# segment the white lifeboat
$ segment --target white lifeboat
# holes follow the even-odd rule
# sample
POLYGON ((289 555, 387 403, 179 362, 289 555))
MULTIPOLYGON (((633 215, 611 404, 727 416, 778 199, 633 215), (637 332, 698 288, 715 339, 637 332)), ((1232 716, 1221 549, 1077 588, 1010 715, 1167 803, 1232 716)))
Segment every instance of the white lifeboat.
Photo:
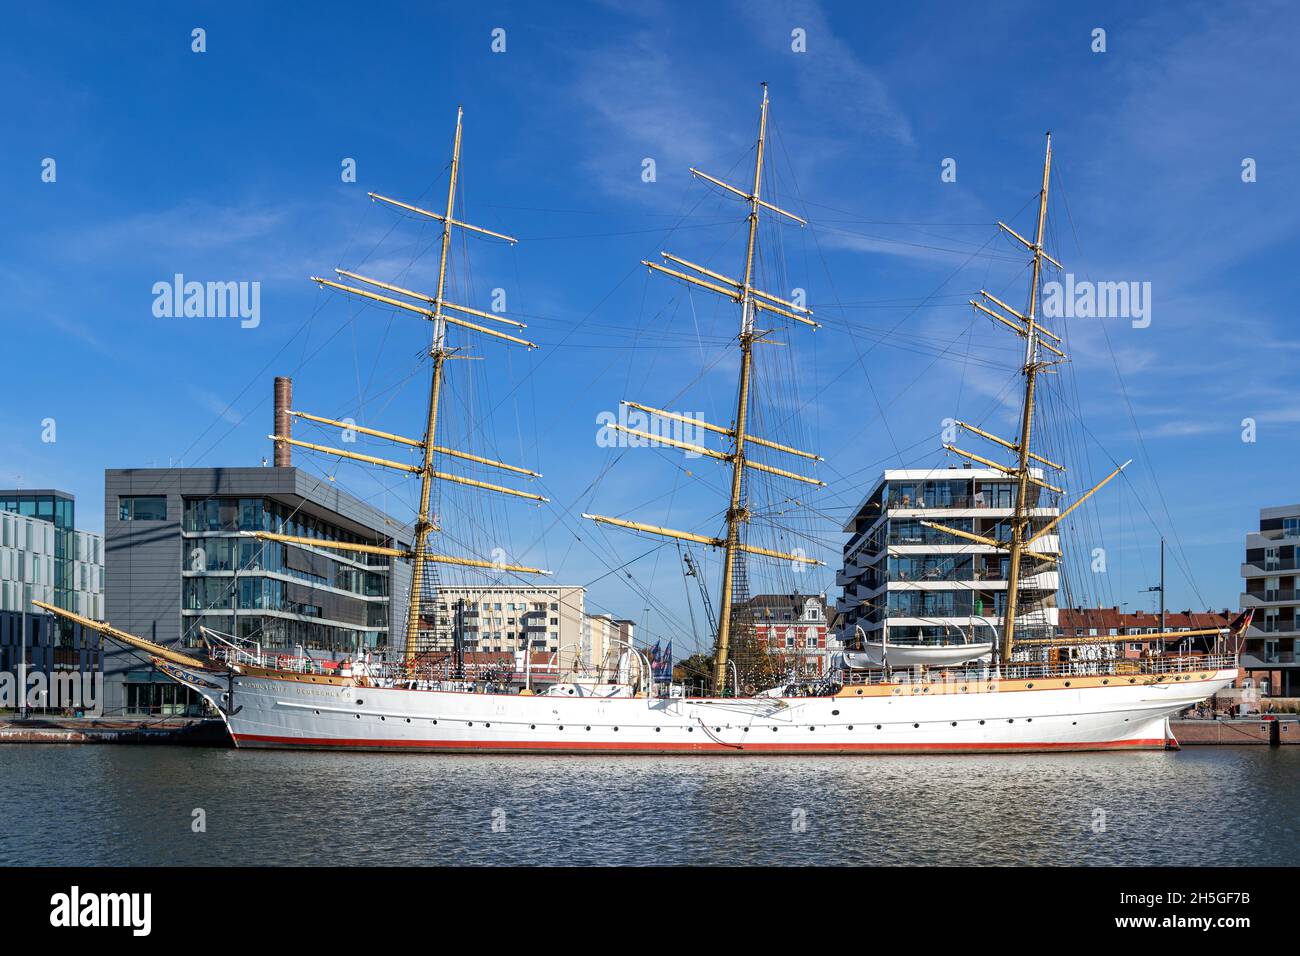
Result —
POLYGON ((885 666, 905 668, 919 665, 929 667, 951 667, 989 656, 993 650, 993 641, 945 644, 888 643, 868 640, 863 642, 862 649, 841 651, 843 667, 850 670, 878 668, 885 666))

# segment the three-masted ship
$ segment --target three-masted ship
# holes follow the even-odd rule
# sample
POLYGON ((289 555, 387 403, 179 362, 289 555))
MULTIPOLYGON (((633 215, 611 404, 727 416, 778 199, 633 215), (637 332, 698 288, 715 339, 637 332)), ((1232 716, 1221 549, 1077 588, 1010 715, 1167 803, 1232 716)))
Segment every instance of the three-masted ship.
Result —
MULTIPOLYGON (((732 424, 702 424, 724 447, 685 442, 617 424, 609 427, 720 462, 730 470, 724 527, 714 536, 604 515, 583 516, 604 526, 715 548, 723 553, 711 694, 696 697, 655 683, 645 657, 606 680, 564 680, 542 692, 500 690, 442 677, 420 665, 417 647, 423 577, 430 562, 531 576, 543 570, 429 550, 435 523, 430 504, 434 483, 450 480, 486 493, 544 501, 541 495, 440 470, 438 462, 448 456, 532 478, 530 470, 439 445, 440 398, 449 359, 448 329, 532 348, 534 343, 486 323, 521 323, 446 299, 450 239, 456 229, 510 241, 510 237, 456 219, 462 124, 458 113, 445 212, 436 212, 373 194, 373 199, 442 223, 438 281, 431 295, 341 269, 340 276, 369 288, 320 277, 318 284, 421 316, 433 325, 426 432, 419 440, 301 412, 294 413, 326 427, 350 428, 418 451, 418 465, 276 435, 273 440, 420 476, 420 494, 411 549, 337 542, 258 531, 257 538, 286 546, 366 552, 412 562, 413 574, 402 656, 381 663, 357 659, 329 672, 305 654, 293 659, 251 653, 213 634, 206 657, 163 646, 48 605, 38 605, 145 653, 165 675, 202 695, 222 717, 237 747, 502 753, 588 753, 739 755, 1074 751, 1165 748, 1173 743, 1167 718, 1227 687, 1240 673, 1229 643, 1243 628, 1179 633, 1170 637, 1213 636, 1216 653, 1128 660, 1082 659, 1045 652, 1039 639, 1017 640, 1020 582, 1061 559, 1058 551, 1034 546, 1122 469, 1121 465, 1045 523, 1032 503, 1036 487, 1059 491, 1043 475, 1062 466, 1032 451, 1037 376, 1047 364, 1065 359, 1062 338, 1045 327, 1037 310, 1044 263, 1056 264, 1043 245, 1051 162, 1049 134, 1033 239, 1000 224, 1031 255, 1028 305, 1023 313, 987 293, 971 303, 1024 340, 1023 399, 1018 436, 1007 440, 969 424, 961 427, 1011 454, 1007 464, 949 445, 949 451, 1008 475, 1017 490, 1005 540, 930 522, 934 530, 1008 555, 1007 597, 999 646, 912 648, 865 659, 846 652, 825 680, 764 688, 739 687, 727 665, 737 631, 736 578, 745 559, 817 564, 804 554, 751 545, 745 475, 751 471, 818 487, 822 481, 770 461, 774 456, 817 462, 817 454, 755 434, 751 428, 753 354, 770 335, 766 320, 816 328, 811 308, 757 287, 755 269, 760 217, 804 223, 761 195, 770 103, 764 84, 751 184, 741 188, 693 168, 692 173, 741 202, 747 213, 744 250, 737 278, 666 252, 647 268, 732 301, 738 308, 739 375, 732 424)), ((685 417, 670 409, 628 402, 642 412, 671 422, 685 417)))

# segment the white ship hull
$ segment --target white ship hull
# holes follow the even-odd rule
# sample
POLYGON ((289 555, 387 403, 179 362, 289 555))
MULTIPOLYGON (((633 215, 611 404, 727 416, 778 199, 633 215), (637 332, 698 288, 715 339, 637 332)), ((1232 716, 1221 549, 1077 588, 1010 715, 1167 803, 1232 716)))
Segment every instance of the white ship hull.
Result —
POLYGON ((745 699, 535 696, 364 687, 303 677, 234 675, 217 688, 210 672, 192 685, 221 710, 234 742, 239 748, 290 748, 422 752, 729 755, 970 753, 1155 749, 1175 746, 1166 719, 1231 684, 1237 669, 1210 669, 1156 678, 1149 675, 939 683, 848 686, 837 696, 745 699))

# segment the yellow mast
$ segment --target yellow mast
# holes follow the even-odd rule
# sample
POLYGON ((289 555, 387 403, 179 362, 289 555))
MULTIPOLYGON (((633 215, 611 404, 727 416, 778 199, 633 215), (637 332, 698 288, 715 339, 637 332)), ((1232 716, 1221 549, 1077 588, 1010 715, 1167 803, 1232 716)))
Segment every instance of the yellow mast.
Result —
POLYGON ((1017 497, 1011 523, 1007 593, 1000 655, 1003 664, 1011 661, 1019 599, 1020 566, 1030 520, 1028 499, 1030 481, 1029 464, 1038 358, 1039 331, 1036 320, 1043 258, 1043 244, 1051 166, 1051 135, 1049 131, 1047 138, 1031 272, 1028 309, 1025 317, 1026 345, 1024 368, 1025 388, 1019 438, 1017 442, 1017 497))
MULTIPOLYGON (((726 517, 726 536, 717 538, 598 515, 583 515, 591 520, 637 531, 713 545, 724 551, 718 633, 716 637, 713 682, 716 693, 721 693, 725 685, 731 639, 736 561, 741 554, 750 553, 810 564, 821 563, 803 556, 748 546, 741 541, 741 530, 751 517, 743 497, 743 475, 748 468, 820 486, 823 482, 746 458, 748 443, 818 461, 820 456, 748 434, 753 345, 762 341, 763 332, 755 330, 755 314, 760 311, 772 312, 816 328, 809 309, 754 287, 754 270, 760 207, 805 226, 805 220, 760 198, 769 103, 767 85, 763 84, 752 188, 748 192, 692 168, 691 173, 743 199, 749 207, 743 278, 737 280, 663 251, 662 257, 697 274, 683 272, 654 262, 642 261, 648 268, 730 298, 741 305, 741 327, 737 341, 741 355, 735 419, 731 428, 689 420, 705 430, 730 437, 731 449, 725 454, 700 446, 655 436, 614 423, 608 427, 727 462, 731 465, 730 497, 726 517)), ((671 420, 686 420, 679 414, 633 402, 625 404, 671 420)))
POLYGON ((445 296, 452 227, 459 227, 476 234, 516 243, 513 238, 454 218, 460 163, 464 109, 458 108, 445 212, 438 213, 374 193, 369 198, 442 223, 437 289, 433 296, 337 268, 340 275, 426 304, 421 305, 318 277, 311 277, 320 285, 421 315, 433 324, 430 355, 433 360, 424 436, 419 440, 300 411, 290 412, 292 416, 329 426, 352 430, 420 450, 421 464, 413 465, 277 435, 271 438, 311 450, 420 475, 420 496, 412 549, 335 542, 267 532, 253 532, 262 540, 337 550, 346 550, 411 559, 413 566, 403 649, 404 662, 410 667, 417 652, 420 603, 427 562, 521 573, 549 574, 541 569, 456 556, 429 553, 428 537, 437 530, 430 513, 433 482, 448 481, 475 488, 542 502, 548 500, 540 495, 436 470, 434 463, 435 453, 497 468, 534 478, 541 476, 531 470, 436 444, 438 416, 446 362, 455 356, 446 339, 448 324, 535 349, 535 343, 447 314, 445 309, 523 328, 523 322, 448 301, 445 296))
POLYGON ((741 366, 735 422, 729 507, 726 515, 727 527, 721 588, 720 609, 714 664, 714 686, 720 691, 725 685, 731 633, 735 565, 739 551, 741 526, 749 520, 750 514, 742 499, 746 429, 748 416, 754 330, 754 316, 752 286, 753 265, 758 224, 759 198, 769 101, 767 87, 764 83, 752 190, 749 199, 750 208, 743 285, 741 328, 739 343, 741 351, 741 366))
POLYGON ((412 566, 412 578, 405 641, 405 657, 409 664, 414 656, 418 635, 420 601, 424 574, 426 543, 433 526, 428 517, 433 477, 433 458, 439 401, 446 354, 446 323, 443 317, 442 303, 446 277, 462 136, 463 109, 458 107, 445 216, 443 220, 431 353, 433 361, 426 427, 423 445, 423 466, 421 477, 420 503, 415 527, 414 552, 417 557, 412 566))
MULTIPOLYGON (((1037 373, 1045 366, 1066 360, 1061 337, 1039 324, 1037 313, 1044 261, 1061 270, 1061 264, 1044 250, 1044 240, 1052 155, 1049 131, 1042 176, 1035 238, 1031 241, 1000 221, 998 226, 1032 253, 1028 309, 1023 314, 987 291, 979 290, 985 302, 970 300, 972 306, 1025 338, 1025 356, 1022 370, 1025 386, 1019 433, 1013 442, 965 422, 955 422, 961 429, 1016 453, 1016 467, 1007 466, 947 443, 945 449, 1016 479, 1017 493, 1010 524, 1011 536, 1003 541, 923 520, 921 524, 976 543, 1009 552, 1007 596, 999 653, 1000 662, 1009 664, 1016 642, 1016 619, 1019 609, 1023 558, 1051 564, 1058 560, 1055 554, 1029 547, 1052 532, 1060 522, 1128 466, 1129 460, 1118 466, 1037 531, 1033 530, 1033 510, 1029 502, 1031 485, 1062 495, 1065 490, 1031 473, 1031 462, 1063 472, 1066 467, 1034 453, 1031 448, 1037 373), (1040 348, 1057 357, 1052 361, 1040 361, 1040 348)), ((1021 643, 1027 645, 1051 644, 1055 642, 1035 640, 1021 643)))

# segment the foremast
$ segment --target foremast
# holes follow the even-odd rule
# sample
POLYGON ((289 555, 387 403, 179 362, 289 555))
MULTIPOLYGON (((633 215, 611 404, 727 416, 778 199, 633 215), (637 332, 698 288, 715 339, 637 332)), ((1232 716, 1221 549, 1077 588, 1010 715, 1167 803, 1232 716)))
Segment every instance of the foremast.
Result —
POLYGON ((402 659, 410 670, 417 653, 420 605, 427 562, 530 574, 549 574, 545 569, 429 552, 427 539, 438 528, 431 515, 432 491, 436 481, 447 481, 509 496, 545 502, 541 495, 438 470, 435 465, 435 454, 473 462, 536 479, 542 476, 531 470, 436 444, 437 428, 447 360, 464 357, 446 343, 448 324, 533 349, 534 342, 461 318, 468 315, 523 329, 526 325, 499 314, 453 303, 445 297, 452 227, 514 244, 515 238, 455 219, 464 109, 458 108, 445 211, 438 213, 374 193, 367 194, 374 200, 442 223, 436 292, 433 296, 341 269, 334 270, 342 276, 405 298, 394 298, 313 275, 312 282, 420 315, 432 323, 431 370, 425 432, 420 440, 293 410, 291 416, 360 433, 417 449, 422 463, 415 465, 298 440, 286 435, 270 436, 276 441, 420 476, 419 502, 411 549, 338 542, 266 532, 254 532, 259 539, 338 550, 347 550, 412 560, 413 567, 402 659))
POLYGON ((997 226, 1032 253, 1027 309, 1023 314, 985 290, 979 290, 982 301, 972 299, 969 303, 1025 339, 1024 361, 1021 370, 1024 381, 1019 433, 1013 442, 964 422, 955 422, 960 428, 1014 452, 1017 460, 1013 468, 946 443, 943 448, 1016 479, 1016 497, 1009 523, 1010 538, 997 540, 925 520, 922 524, 968 540, 1008 552, 1007 592, 999 651, 1000 663, 1010 663, 1016 642, 1016 621, 1020 608, 1020 595, 1025 558, 1038 562, 1032 573, 1059 562, 1056 555, 1030 547, 1046 536, 1067 516, 1125 468, 1130 462, 1121 464, 1048 523, 1035 530, 1033 525, 1039 488, 1064 496, 1065 490, 1033 474, 1039 464, 1063 473, 1066 467, 1034 453, 1031 449, 1038 374, 1049 366, 1067 361, 1061 337, 1045 328, 1037 316, 1045 261, 1059 270, 1062 265, 1045 251, 1044 244, 1052 154, 1050 131, 1047 135, 1034 240, 1027 239, 1001 221, 997 226), (1041 360, 1042 350, 1051 353, 1055 358, 1041 360))
POLYGON ((821 487, 824 482, 748 458, 747 446, 751 444, 819 462, 820 456, 751 435, 748 431, 754 344, 762 344, 767 330, 756 330, 755 319, 758 312, 772 312, 813 328, 819 327, 811 318, 812 310, 757 288, 754 279, 760 208, 804 226, 807 221, 761 198, 769 104, 767 84, 763 84, 752 187, 748 192, 691 167, 692 175, 742 199, 749 207, 742 279, 738 280, 666 252, 660 254, 667 261, 691 271, 685 272, 654 262, 642 260, 648 268, 736 301, 740 306, 740 330, 735 342, 741 354, 735 416, 731 428, 709 424, 663 409, 626 401, 622 404, 671 420, 685 421, 731 439, 729 452, 720 452, 701 446, 666 438, 614 423, 608 427, 662 444, 701 454, 730 464, 731 471, 725 535, 717 538, 601 515, 584 514, 584 518, 633 530, 710 545, 724 552, 719 614, 714 656, 713 683, 715 693, 721 694, 725 687, 734 616, 734 597, 737 563, 748 553, 808 564, 822 563, 804 556, 751 546, 743 538, 743 530, 752 517, 745 501, 744 476, 746 467, 821 487))

